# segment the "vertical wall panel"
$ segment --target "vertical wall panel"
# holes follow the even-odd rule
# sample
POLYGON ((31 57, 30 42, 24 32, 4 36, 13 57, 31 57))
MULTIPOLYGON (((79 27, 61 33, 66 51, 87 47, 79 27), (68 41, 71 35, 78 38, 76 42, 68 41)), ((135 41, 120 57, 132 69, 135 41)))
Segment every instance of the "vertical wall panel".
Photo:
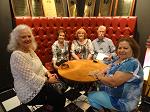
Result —
POLYGON ((6 48, 8 41, 9 34, 12 28, 11 15, 9 5, 9 0, 0 0, 0 92, 7 89, 12 87, 12 83, 13 81, 12 77, 10 73, 9 64, 9 55, 7 51, 6 52, 6 48))

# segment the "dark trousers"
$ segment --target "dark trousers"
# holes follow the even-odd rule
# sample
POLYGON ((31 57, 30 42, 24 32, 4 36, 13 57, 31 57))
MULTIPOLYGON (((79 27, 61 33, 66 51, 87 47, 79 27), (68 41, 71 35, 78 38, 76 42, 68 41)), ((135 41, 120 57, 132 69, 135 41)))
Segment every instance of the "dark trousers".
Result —
POLYGON ((45 84, 41 90, 34 99, 27 103, 27 105, 49 105, 53 106, 53 111, 56 112, 63 112, 65 104, 66 99, 63 94, 58 93, 50 84, 45 84))

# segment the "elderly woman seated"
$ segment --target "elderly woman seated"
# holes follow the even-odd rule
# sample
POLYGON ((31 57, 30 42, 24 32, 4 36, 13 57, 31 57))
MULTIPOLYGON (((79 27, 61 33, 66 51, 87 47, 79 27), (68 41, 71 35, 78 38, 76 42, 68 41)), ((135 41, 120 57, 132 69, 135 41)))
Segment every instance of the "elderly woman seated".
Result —
POLYGON ((71 54, 73 58, 74 59, 78 60, 79 59, 92 59, 93 53, 94 55, 92 43, 90 39, 87 39, 87 34, 85 30, 81 27, 81 28, 76 31, 76 38, 77 39, 73 40, 71 47, 71 54))
POLYGON ((26 25, 23 24, 16 26, 13 30, 10 35, 10 39, 9 43, 7 47, 9 52, 12 52, 10 59, 10 64, 11 70, 14 80, 14 87, 18 97, 21 102, 21 103, 29 105, 49 105, 53 106, 53 111, 56 112, 63 112, 66 100, 63 94, 61 94, 51 85, 58 83, 57 76, 56 74, 51 74, 42 64, 42 63, 39 58, 34 51, 35 50, 37 45, 34 39, 31 28, 26 25))
POLYGON ((65 38, 66 32, 63 30, 59 30, 57 33, 58 38, 57 42, 56 40, 52 46, 52 50, 53 56, 52 60, 54 68, 57 70, 60 65, 65 62, 69 60, 69 41, 66 41, 65 38))

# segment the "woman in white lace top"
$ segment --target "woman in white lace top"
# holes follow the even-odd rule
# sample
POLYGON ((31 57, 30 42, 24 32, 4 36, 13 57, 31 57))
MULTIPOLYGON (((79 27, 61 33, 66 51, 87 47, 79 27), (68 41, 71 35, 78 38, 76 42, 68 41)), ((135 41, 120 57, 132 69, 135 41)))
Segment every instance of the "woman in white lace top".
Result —
POLYGON ((51 84, 56 83, 58 82, 57 77, 55 74, 50 74, 46 68, 42 65, 42 63, 34 51, 36 48, 36 43, 30 27, 26 25, 22 24, 23 25, 19 25, 11 32, 10 37, 9 43, 7 47, 8 51, 12 52, 10 60, 11 73, 12 73, 14 80, 14 87, 18 97, 21 102, 27 104, 35 104, 52 105, 54 109, 55 112, 59 112, 62 111, 65 104, 65 97, 61 94, 56 91, 51 84))

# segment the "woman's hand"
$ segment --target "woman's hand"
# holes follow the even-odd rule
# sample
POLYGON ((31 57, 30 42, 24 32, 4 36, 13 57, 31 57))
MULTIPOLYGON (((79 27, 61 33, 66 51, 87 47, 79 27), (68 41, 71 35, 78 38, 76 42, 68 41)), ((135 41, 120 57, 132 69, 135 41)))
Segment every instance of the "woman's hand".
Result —
POLYGON ((57 70, 58 70, 59 66, 56 65, 56 60, 53 60, 52 63, 53 63, 53 67, 57 70))
POLYGON ((58 80, 58 76, 55 74, 51 74, 48 70, 45 75, 48 79, 48 82, 51 83, 55 83, 60 82, 58 80))
POLYGON ((58 77, 56 74, 51 74, 51 76, 48 76, 48 82, 51 83, 58 83, 59 82, 58 77))
POLYGON ((110 69, 111 65, 110 63, 107 67, 100 71, 101 74, 107 74, 107 71, 110 69))
POLYGON ((91 54, 89 54, 87 58, 87 60, 91 60, 93 55, 91 54))
POLYGON ((110 60, 111 62, 113 57, 110 53, 110 55, 107 56, 109 57, 104 57, 104 59, 103 60, 107 62, 108 61, 109 62, 110 60))
POLYGON ((74 59, 79 60, 80 60, 80 55, 79 54, 77 55, 74 53, 71 54, 74 59))
POLYGON ((89 76, 95 77, 93 78, 100 80, 100 78, 105 76, 106 75, 99 70, 96 70, 91 72, 90 71, 89 76))
POLYGON ((56 65, 54 65, 54 67, 57 71, 59 67, 56 65))
POLYGON ((48 70, 45 75, 48 79, 50 77, 54 74, 51 74, 48 70))

